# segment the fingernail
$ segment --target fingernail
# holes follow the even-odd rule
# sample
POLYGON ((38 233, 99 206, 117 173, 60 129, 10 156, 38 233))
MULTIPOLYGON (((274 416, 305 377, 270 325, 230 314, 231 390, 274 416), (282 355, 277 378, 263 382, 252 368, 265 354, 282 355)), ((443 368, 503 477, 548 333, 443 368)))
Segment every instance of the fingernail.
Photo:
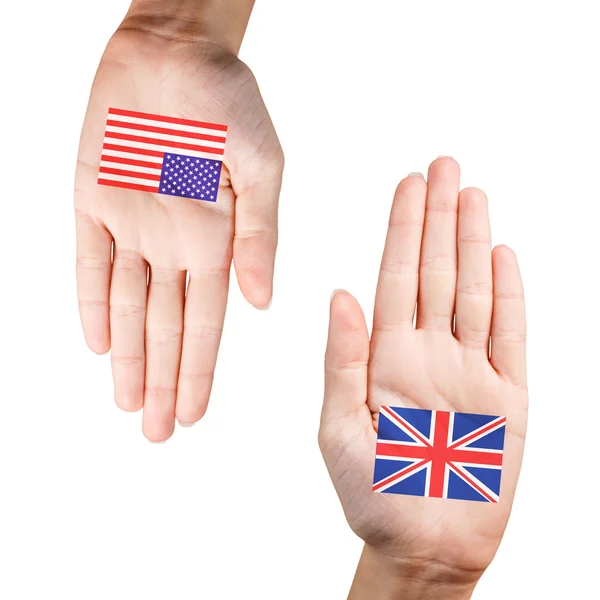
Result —
POLYGON ((155 445, 164 444, 166 440, 162 440, 164 441, 150 441, 151 444, 157 444, 155 445))
POLYGON ((264 307, 260 307, 259 310, 263 310, 264 311, 269 310, 272 304, 273 299, 272 295, 271 297, 268 304, 264 307))
POLYGON ((436 158, 438 159, 447 158, 453 159, 453 156, 447 155, 440 155, 436 158))
POLYGON ((339 289, 335 289, 332 293, 330 299, 330 304, 332 300, 333 301, 334 296, 338 293, 343 291, 345 290, 339 289))
POLYGON ((408 174, 408 177, 422 177, 423 179, 424 175, 420 172, 412 172, 408 174))
POLYGON ((179 421, 179 425, 182 427, 188 428, 193 426, 195 424, 194 422, 188 423, 179 421))

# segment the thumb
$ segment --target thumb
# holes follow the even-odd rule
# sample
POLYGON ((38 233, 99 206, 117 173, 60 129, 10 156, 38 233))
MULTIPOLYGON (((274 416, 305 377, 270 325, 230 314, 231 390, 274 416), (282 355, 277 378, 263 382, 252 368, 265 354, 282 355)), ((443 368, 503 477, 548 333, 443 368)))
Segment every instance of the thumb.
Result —
POLYGON ((233 246, 233 259, 239 286, 245 298, 256 308, 265 309, 269 307, 272 298, 274 266, 278 234, 278 203, 282 180, 282 165, 276 164, 273 177, 266 177, 259 183, 247 186, 236 197, 235 235, 233 246))
POLYGON ((322 421, 346 417, 357 411, 362 406, 366 406, 367 398, 367 375, 369 355, 369 336, 363 312, 356 299, 346 291, 336 290, 332 297, 330 309, 330 319, 328 341, 325 359, 325 388, 322 421))

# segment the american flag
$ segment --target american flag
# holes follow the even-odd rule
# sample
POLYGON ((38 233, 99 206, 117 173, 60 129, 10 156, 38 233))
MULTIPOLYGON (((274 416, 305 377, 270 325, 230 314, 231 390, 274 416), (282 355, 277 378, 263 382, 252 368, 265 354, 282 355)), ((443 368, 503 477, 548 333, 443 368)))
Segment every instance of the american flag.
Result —
POLYGON ((506 418, 486 415, 382 406, 379 415, 373 491, 377 492, 469 500, 495 503, 499 501, 506 418))
POLYGON ((98 179, 98 184, 136 190, 190 198, 195 200, 216 201, 228 126, 113 108, 109 108, 98 179))

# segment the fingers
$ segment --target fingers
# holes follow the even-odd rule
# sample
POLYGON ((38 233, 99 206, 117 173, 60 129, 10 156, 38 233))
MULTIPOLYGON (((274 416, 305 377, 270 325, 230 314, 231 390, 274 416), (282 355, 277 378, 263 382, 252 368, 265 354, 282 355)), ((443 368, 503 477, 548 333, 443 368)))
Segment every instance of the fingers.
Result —
POLYGON ((110 348, 109 313, 109 301, 111 270, 112 237, 105 227, 93 221, 92 217, 81 211, 76 211, 77 259, 77 286, 80 315, 87 345, 93 351, 100 354, 108 352, 110 348))
POLYGON ((111 359, 116 403, 122 409, 128 411, 136 411, 143 407, 145 372, 145 326, 147 291, 147 278, 148 264, 137 252, 120 249, 116 244, 115 249, 110 296, 110 326, 112 346, 111 359))
POLYGON ((229 280, 229 269, 219 269, 212 272, 206 272, 195 275, 191 272, 185 304, 183 345, 177 392, 176 416, 181 425, 190 425, 201 419, 206 410, 211 390, 226 308, 229 280))
POLYGON ((148 292, 146 323, 146 365, 143 425, 144 435, 151 441, 163 441, 172 435, 174 427, 176 392, 182 344, 183 318, 186 272, 174 269, 160 268, 151 266, 150 281, 148 292))
POLYGON ((487 199, 483 191, 473 188, 468 188, 461 191, 459 198, 458 229, 457 241, 458 251, 458 272, 456 294, 456 325, 455 334, 459 341, 469 347, 483 349, 487 354, 489 347, 489 338, 493 299, 492 289, 491 238, 487 199))
POLYGON ((494 299, 491 332, 491 364, 500 373, 516 385, 526 388, 526 356, 525 352, 526 324, 524 296, 521 277, 516 257, 513 251, 505 246, 497 246, 492 254, 494 299))
POLYGON ((374 316, 374 330, 386 330, 401 327, 412 327, 419 284, 419 261, 422 238, 427 185, 423 177, 418 175, 412 175, 403 180, 397 188, 391 211, 389 225, 378 282, 374 316))
POLYGON ((456 234, 460 171, 458 164, 453 159, 445 157, 434 161, 429 168, 427 202, 420 262, 418 307, 417 314, 417 327, 438 330, 451 330, 453 319, 456 282, 457 256, 456 234))
POLYGON ((322 421, 336 419, 350 415, 367 403, 367 373, 369 354, 369 337, 363 313, 358 303, 347 291, 335 291, 331 302, 329 332, 325 361, 325 389, 322 421))
POLYGON ((236 201, 235 234, 233 248, 233 258, 239 286, 246 299, 254 306, 261 309, 269 308, 272 296, 274 265, 278 234, 277 213, 283 166, 283 158, 280 164, 276 163, 272 168, 274 172, 259 183, 247 186, 238 193, 236 201))

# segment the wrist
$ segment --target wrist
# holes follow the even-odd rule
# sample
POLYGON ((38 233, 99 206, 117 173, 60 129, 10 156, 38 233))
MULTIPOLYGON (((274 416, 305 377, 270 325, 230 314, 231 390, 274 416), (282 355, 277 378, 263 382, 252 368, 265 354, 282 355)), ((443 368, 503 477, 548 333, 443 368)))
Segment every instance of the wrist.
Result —
POLYGON ((169 40, 187 42, 191 41, 211 43, 234 55, 238 54, 254 2, 254 0, 132 0, 129 10, 119 29, 123 30, 128 29, 156 35, 169 40))
POLYGON ((470 599, 481 573, 466 573, 443 564, 431 561, 411 559, 401 560, 386 555, 365 544, 348 599, 355 600, 464 600, 470 599))

